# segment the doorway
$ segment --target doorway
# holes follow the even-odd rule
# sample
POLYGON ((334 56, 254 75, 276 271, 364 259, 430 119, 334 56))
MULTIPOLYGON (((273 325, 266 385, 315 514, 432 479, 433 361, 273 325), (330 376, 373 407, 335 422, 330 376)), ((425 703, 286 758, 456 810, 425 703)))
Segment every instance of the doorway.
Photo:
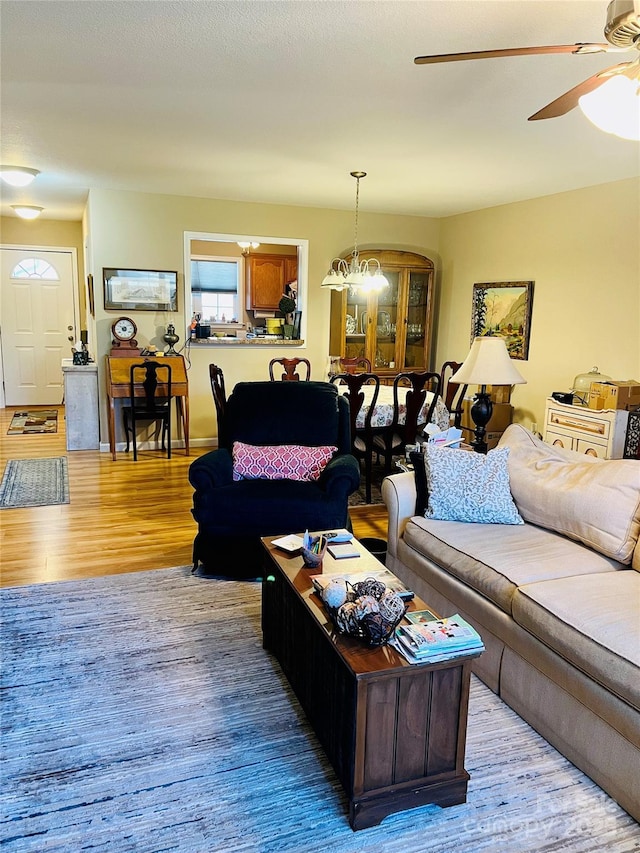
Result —
POLYGON ((62 359, 71 356, 71 345, 77 339, 75 295, 76 289, 76 258, 74 249, 37 249, 33 247, 0 248, 0 307, 2 374, 4 389, 4 406, 59 405, 63 397, 62 359))

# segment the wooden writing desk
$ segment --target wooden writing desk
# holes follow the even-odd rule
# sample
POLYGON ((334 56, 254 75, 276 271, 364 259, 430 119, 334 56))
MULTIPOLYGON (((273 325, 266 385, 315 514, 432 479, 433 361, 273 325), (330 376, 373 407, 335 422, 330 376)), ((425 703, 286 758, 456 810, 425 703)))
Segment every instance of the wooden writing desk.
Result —
MULTIPOLYGON (((116 357, 106 356, 106 384, 108 403, 108 419, 109 441, 112 459, 116 461, 115 418, 115 399, 130 398, 130 369, 133 364, 141 364, 146 361, 155 360, 163 364, 165 357, 156 359, 136 357, 116 357)), ((189 455, 189 410, 188 381, 185 363, 183 356, 173 356, 165 359, 171 368, 171 396, 176 398, 177 411, 182 423, 186 454, 189 455)), ((144 392, 141 386, 136 391, 136 396, 143 396, 144 392)), ((161 383, 158 389, 162 389, 161 383)))

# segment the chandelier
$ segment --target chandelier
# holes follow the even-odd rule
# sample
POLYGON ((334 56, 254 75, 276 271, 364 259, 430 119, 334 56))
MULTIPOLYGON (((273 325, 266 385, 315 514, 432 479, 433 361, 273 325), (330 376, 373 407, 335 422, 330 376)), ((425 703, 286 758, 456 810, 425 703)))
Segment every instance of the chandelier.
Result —
POLYGON ((351 260, 349 264, 343 258, 334 258, 331 263, 329 271, 321 283, 321 287, 340 291, 348 287, 355 289, 379 291, 388 286, 389 282, 383 274, 379 263, 376 259, 360 260, 358 248, 359 182, 366 176, 366 172, 360 171, 354 171, 350 173, 356 180, 355 228, 354 241, 354 248, 351 254, 351 260))

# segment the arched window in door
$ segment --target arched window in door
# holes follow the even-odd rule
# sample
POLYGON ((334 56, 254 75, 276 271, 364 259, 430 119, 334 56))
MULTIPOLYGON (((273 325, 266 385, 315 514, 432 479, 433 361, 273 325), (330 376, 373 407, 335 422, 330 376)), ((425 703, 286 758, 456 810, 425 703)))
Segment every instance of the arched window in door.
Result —
POLYGON ((53 266, 48 262, 41 259, 33 258, 27 258, 20 261, 14 268, 11 274, 11 278, 18 279, 22 279, 59 280, 59 275, 53 266))

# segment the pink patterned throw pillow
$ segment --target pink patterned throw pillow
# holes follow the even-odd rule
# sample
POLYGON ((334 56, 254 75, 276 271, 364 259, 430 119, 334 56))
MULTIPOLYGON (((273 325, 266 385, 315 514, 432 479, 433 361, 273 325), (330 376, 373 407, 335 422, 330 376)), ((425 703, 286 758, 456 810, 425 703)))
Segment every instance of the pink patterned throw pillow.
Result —
POLYGON ((233 445, 232 453, 233 461, 233 481, 245 479, 286 479, 304 481, 316 481, 337 450, 337 446, 304 446, 294 445, 256 446, 236 441, 233 445))

